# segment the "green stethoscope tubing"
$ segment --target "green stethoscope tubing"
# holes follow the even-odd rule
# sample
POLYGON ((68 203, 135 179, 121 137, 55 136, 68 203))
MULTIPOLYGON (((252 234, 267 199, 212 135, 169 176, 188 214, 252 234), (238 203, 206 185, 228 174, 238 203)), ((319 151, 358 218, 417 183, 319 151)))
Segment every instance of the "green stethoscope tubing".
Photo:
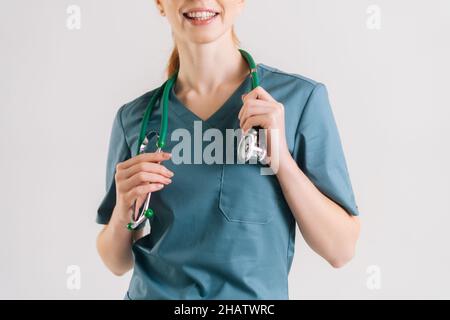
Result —
MULTIPOLYGON (((162 91, 162 113, 159 137, 156 146, 159 148, 163 148, 165 145, 167 133, 168 119, 168 101, 171 90, 177 78, 178 74, 178 69, 162 86, 158 88, 156 93, 152 96, 148 104, 142 121, 139 139, 137 147, 137 153, 139 155, 140 147, 146 136, 147 129, 147 125, 149 121, 152 111, 155 105, 158 98, 160 98, 162 91)), ((250 70, 250 74, 252 82, 252 90, 259 86, 259 79, 256 68, 256 65, 251 55, 243 49, 238 49, 242 55, 246 60, 249 66, 250 70)))
MULTIPOLYGON (((156 92, 151 98, 147 106, 143 117, 137 148, 137 155, 144 151, 141 150, 141 146, 147 134, 147 125, 156 102, 161 96, 162 91, 162 111, 160 129, 160 133, 156 144, 158 153, 165 145, 167 133, 168 119, 168 103, 170 92, 178 76, 178 69, 174 74, 159 87, 156 92)), ((252 90, 259 86, 259 78, 257 72, 256 65, 251 55, 243 49, 238 49, 247 62, 249 66, 252 83, 252 90)), ((154 216, 154 211, 150 208, 146 208, 143 212, 144 218, 140 218, 127 224, 127 229, 132 230, 138 226, 145 218, 149 219, 154 216)), ((148 205, 150 194, 147 196, 146 207, 148 205)))

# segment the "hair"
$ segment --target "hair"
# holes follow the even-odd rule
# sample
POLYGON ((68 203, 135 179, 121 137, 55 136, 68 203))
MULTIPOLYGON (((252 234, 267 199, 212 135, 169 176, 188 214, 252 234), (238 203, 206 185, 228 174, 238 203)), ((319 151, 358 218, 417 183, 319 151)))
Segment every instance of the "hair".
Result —
MULTIPOLYGON (((180 66, 180 62, 178 50, 176 44, 175 44, 169 59, 166 70, 167 76, 169 77, 173 74, 178 70, 180 66)), ((231 31, 232 35, 232 39, 235 45, 238 47, 240 46, 240 42, 236 34, 233 26, 231 31)))

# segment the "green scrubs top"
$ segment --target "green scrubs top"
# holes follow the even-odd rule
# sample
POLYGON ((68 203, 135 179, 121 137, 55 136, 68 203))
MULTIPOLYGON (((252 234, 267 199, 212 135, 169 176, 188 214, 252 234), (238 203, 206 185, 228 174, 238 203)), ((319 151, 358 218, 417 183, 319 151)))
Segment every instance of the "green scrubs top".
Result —
MULTIPOLYGON (((174 172, 173 182, 161 190, 152 194, 150 206, 156 214, 151 221, 151 233, 136 241, 132 246, 135 261, 133 274, 125 299, 288 299, 288 276, 294 253, 296 222, 286 202, 276 176, 260 174, 261 164, 204 164, 195 164, 193 145, 189 163, 176 164, 173 160, 175 156, 174 147, 183 139, 170 136, 174 129, 185 128, 194 138, 194 125, 204 131, 211 128, 221 130, 225 138, 225 129, 239 129, 238 114, 242 106, 241 95, 251 90, 251 78, 247 77, 217 112, 204 122, 178 100, 172 87, 169 98, 168 132, 165 150, 173 153, 172 159, 162 162, 166 167, 174 172)), ((298 165, 320 191, 340 205, 351 215, 359 215, 339 135, 329 102, 326 87, 322 84, 296 74, 287 73, 259 63, 256 68, 260 78, 260 85, 285 107, 285 132, 289 150, 298 165)), ((114 176, 116 164, 136 155, 141 120, 148 102, 155 89, 119 108, 113 123, 107 160, 106 183, 106 193, 98 209, 96 221, 101 224, 108 223, 115 205, 116 195, 114 176)), ((161 111, 158 102, 149 121, 148 129, 159 131, 161 111)), ((204 148, 212 141, 204 141, 199 144, 204 148)), ((148 144, 154 146, 157 137, 148 144)))

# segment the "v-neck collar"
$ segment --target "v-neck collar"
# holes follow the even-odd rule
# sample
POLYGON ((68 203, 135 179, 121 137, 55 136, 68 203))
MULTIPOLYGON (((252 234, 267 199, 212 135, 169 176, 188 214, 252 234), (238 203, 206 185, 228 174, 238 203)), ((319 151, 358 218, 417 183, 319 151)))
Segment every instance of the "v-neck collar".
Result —
MULTIPOLYGON (((241 107, 242 105, 241 95, 251 90, 251 77, 249 74, 231 95, 227 99, 218 110, 214 112, 211 116, 204 120, 199 117, 181 102, 176 95, 174 89, 175 85, 171 88, 169 96, 169 112, 172 111, 176 113, 182 120, 191 125, 195 121, 200 121, 203 127, 216 128, 220 128, 224 122, 225 118, 232 114, 234 110, 241 107)), ((259 65, 257 65, 257 71, 259 74, 259 65)))

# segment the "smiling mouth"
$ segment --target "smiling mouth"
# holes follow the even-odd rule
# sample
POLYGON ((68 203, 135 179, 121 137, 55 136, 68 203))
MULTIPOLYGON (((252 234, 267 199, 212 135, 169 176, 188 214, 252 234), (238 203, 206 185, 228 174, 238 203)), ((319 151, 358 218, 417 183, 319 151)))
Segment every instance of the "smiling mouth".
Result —
POLYGON ((210 20, 214 18, 220 14, 217 12, 206 10, 204 11, 195 11, 183 13, 183 16, 188 19, 194 21, 205 21, 210 20))

